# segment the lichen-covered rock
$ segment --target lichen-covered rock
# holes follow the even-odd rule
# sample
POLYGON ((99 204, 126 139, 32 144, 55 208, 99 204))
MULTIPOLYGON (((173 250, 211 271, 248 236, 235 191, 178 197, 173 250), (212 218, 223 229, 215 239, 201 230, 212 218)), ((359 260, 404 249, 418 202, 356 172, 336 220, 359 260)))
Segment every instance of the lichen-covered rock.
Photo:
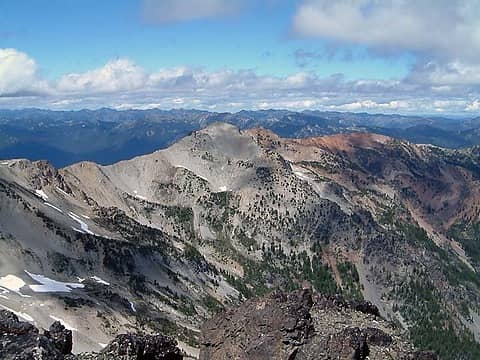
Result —
POLYGON ((179 349, 175 346, 177 345, 176 341, 168 337, 160 335, 121 334, 117 336, 99 355, 98 359, 138 360, 179 360, 183 359, 179 349))
POLYGON ((19 321, 18 317, 14 314, 5 310, 0 310, 0 359, 5 360, 35 360, 39 359, 52 360, 63 360, 64 356, 56 347, 52 339, 39 333, 39 330, 29 323, 19 321))
POLYGON ((246 302, 238 308, 232 308, 208 321, 204 324, 202 331, 200 360, 216 359, 235 360, 259 359, 293 359, 300 346, 305 343, 313 331, 312 320, 310 314, 312 303, 311 290, 304 290, 287 294, 279 292, 275 292, 261 299, 253 299, 246 302))
POLYGON ((376 328, 369 327, 364 330, 364 334, 366 335, 366 340, 369 345, 380 346, 386 347, 392 344, 393 340, 392 336, 377 328, 376 328))
POLYGON ((183 358, 175 340, 162 335, 128 334, 119 335, 100 353, 71 354, 72 346, 72 332, 58 322, 53 323, 48 330, 41 333, 36 327, 29 323, 20 321, 16 315, 6 310, 0 310, 0 359, 5 360, 182 360, 183 358))
POLYGON ((424 353, 415 353, 412 345, 404 339, 403 334, 391 324, 379 317, 378 309, 367 301, 348 301, 340 296, 328 296, 314 294, 308 289, 287 294, 275 292, 263 298, 250 300, 235 309, 230 309, 206 322, 202 330, 202 339, 200 353, 200 360, 242 360, 251 359, 308 360, 335 359, 361 360, 365 359, 376 360, 390 359, 403 360, 437 360, 424 353))
POLYGON ((357 327, 353 328, 346 328, 342 331, 332 336, 327 342, 327 348, 328 353, 333 354, 339 359, 349 359, 362 360, 366 359, 369 354, 369 348, 367 342, 367 338, 364 332, 357 327))
POLYGON ((23 322, 19 321, 17 316, 13 313, 9 311, 5 310, 0 310, 0 333, 7 335, 7 334, 12 335, 22 335, 34 333, 38 333, 38 331, 31 323, 23 322))
POLYGON ((65 328, 59 321, 55 321, 50 327, 46 333, 45 331, 45 336, 51 339, 55 347, 63 354, 70 354, 72 350, 73 345, 72 336, 72 331, 65 328))

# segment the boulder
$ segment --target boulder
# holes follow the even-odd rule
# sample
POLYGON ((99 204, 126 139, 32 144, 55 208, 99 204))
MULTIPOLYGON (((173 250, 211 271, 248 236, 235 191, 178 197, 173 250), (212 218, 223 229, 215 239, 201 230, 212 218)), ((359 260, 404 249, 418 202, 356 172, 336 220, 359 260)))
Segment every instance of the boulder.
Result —
POLYGON ((48 331, 45 332, 45 336, 51 339, 55 347, 63 354, 70 354, 72 350, 73 345, 72 336, 72 331, 65 328, 59 321, 55 321, 50 327, 48 331))
POLYGON ((280 292, 274 292, 263 298, 249 300, 236 309, 231 308, 209 320, 205 323, 202 329, 200 360, 206 360, 229 359, 234 360, 261 359, 293 359, 298 349, 308 338, 313 332, 312 320, 309 312, 313 303, 311 290, 306 289, 288 294, 280 292))

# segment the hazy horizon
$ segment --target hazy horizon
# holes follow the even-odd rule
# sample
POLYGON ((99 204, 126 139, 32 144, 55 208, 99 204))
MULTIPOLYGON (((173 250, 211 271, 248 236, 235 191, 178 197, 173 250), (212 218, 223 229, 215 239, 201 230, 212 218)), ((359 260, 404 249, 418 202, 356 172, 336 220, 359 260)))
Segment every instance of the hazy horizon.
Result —
POLYGON ((104 107, 89 108, 85 107, 81 108, 61 109, 56 109, 37 107, 26 107, 18 108, 0 107, 0 111, 36 111, 67 112, 75 112, 90 111, 92 112, 106 110, 110 110, 119 112, 136 111, 160 111, 164 112, 181 111, 193 111, 223 114, 237 114, 243 112, 283 112, 281 111, 297 113, 312 112, 327 113, 354 114, 358 115, 365 114, 371 116, 394 116, 428 118, 442 118, 455 120, 458 119, 470 119, 479 117, 480 114, 476 114, 462 113, 458 114, 454 113, 445 113, 441 114, 437 113, 413 113, 391 112, 361 111, 351 111, 314 109, 316 108, 297 110, 299 109, 279 108, 253 109, 248 109, 248 108, 231 111, 209 110, 197 108, 184 108, 180 107, 164 108, 155 107, 143 108, 132 108, 118 109, 113 107, 103 106, 104 107))

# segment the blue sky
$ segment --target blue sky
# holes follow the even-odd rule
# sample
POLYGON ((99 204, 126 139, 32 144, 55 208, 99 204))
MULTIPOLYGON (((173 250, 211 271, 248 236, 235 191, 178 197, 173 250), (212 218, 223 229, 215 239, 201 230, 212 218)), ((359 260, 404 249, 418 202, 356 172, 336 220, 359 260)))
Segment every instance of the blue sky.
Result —
POLYGON ((119 108, 138 107, 193 107, 235 111, 241 108, 290 107, 299 109, 312 108, 340 110, 421 113, 461 113, 477 111, 479 75, 471 76, 480 69, 475 52, 480 49, 478 1, 457 1, 341 0, 334 2, 327 0, 127 0, 123 1, 23 0, 0 1, 0 107, 36 106, 54 108, 70 108, 110 106, 119 108), (434 26, 439 35, 428 34, 434 26), (431 15, 424 15, 426 4, 431 15))
POLYGON ((295 58, 295 52, 300 49, 311 52, 325 53, 325 58, 316 60, 307 67, 324 76, 334 73, 343 73, 348 78, 400 78, 406 74, 410 65, 408 56, 386 58, 368 56, 362 46, 352 50, 358 54, 355 60, 347 59, 341 54, 333 58, 328 57, 328 45, 320 39, 299 39, 290 32, 291 15, 295 9, 295 1, 282 1, 272 5, 258 4, 229 17, 216 19, 203 19, 162 25, 152 24, 142 17, 142 2, 131 0, 122 1, 104 0, 100 1, 48 0, 31 1, 19 0, 2 3, 0 7, 0 23, 10 34, 1 39, 2 47, 16 48, 29 54, 39 62, 46 76, 53 78, 68 72, 79 72, 98 67, 115 58, 127 57, 151 71, 164 67, 171 67, 179 65, 201 66, 212 70, 220 68, 245 69, 255 69, 260 74, 285 76, 299 71, 299 65, 295 58))

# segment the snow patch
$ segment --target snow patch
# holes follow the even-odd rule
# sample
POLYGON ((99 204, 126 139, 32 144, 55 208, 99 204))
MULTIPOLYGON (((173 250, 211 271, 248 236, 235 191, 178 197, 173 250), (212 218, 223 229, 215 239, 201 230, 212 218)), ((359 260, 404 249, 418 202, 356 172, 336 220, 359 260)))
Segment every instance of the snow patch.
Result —
POLYGON ((69 217, 70 217, 75 221, 79 223, 81 228, 81 231, 75 228, 72 228, 76 231, 77 231, 90 234, 91 235, 95 235, 90 229, 89 231, 89 226, 83 221, 82 220, 79 216, 72 212, 69 212, 69 217))
POLYGON ((219 191, 222 192, 223 192, 227 191, 227 187, 225 186, 221 186, 220 188, 219 186, 219 191))
POLYGON ((3 289, 7 289, 7 292, 3 291, 1 292, 4 293, 8 293, 8 290, 20 294, 20 289, 26 285, 26 283, 20 278, 14 275, 10 274, 0 278, 0 285, 3 289))
POLYGON ((71 292, 72 289, 79 288, 84 288, 84 285, 79 283, 67 283, 54 280, 42 275, 33 274, 25 270, 26 273, 34 280, 40 283, 42 285, 29 285, 29 288, 33 291, 37 293, 48 293, 67 292, 71 292))
POLYGON ((8 297, 4 295, 1 295, 0 293, 0 298, 2 298, 8 300, 8 297))
POLYGON ((97 276, 92 276, 91 279, 95 280, 97 283, 102 284, 108 286, 110 286, 110 283, 104 280, 97 276))
POLYGON ((134 197, 140 200, 147 201, 149 200, 144 196, 140 195, 138 195, 138 191, 136 190, 134 190, 134 197))
POLYGON ((41 198, 45 201, 49 200, 48 199, 48 197, 44 191, 40 189, 41 190, 36 189, 38 190, 35 190, 35 194, 39 197, 41 198))
POLYGON ((108 344, 102 343, 98 343, 100 347, 104 348, 107 347, 108 344))
POLYGON ((17 317, 21 318, 26 321, 30 322, 34 322, 34 320, 31 316, 26 313, 20 312, 18 312, 8 307, 1 304, 0 303, 0 307, 17 315, 17 317))
POLYGON ((70 325, 62 319, 57 317, 53 315, 49 315, 51 316, 49 317, 55 321, 59 321, 66 329, 73 331, 77 331, 78 330, 74 327, 70 325))
POLYGON ((131 309, 133 312, 136 312, 136 309, 134 303, 131 301, 129 301, 131 309))
POLYGON ((56 210, 61 213, 63 213, 63 211, 59 208, 55 206, 54 205, 47 202, 44 202, 44 205, 48 206, 56 210))
POLYGON ((71 196, 59 187, 56 187, 57 190, 62 194, 66 196, 71 196))

